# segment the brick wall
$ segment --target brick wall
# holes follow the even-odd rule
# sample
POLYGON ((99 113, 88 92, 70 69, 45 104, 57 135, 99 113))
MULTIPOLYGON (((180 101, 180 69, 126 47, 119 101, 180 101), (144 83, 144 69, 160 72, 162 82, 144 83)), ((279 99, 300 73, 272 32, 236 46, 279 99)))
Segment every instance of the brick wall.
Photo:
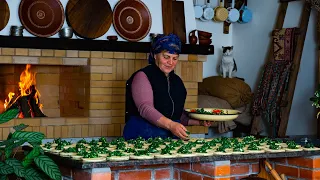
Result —
POLYGON ((243 178, 253 174, 258 174, 260 170, 259 167, 259 160, 257 159, 252 159, 250 160, 239 160, 231 161, 231 165, 230 169, 231 169, 230 173, 231 179, 235 179, 234 180, 243 178))
MULTIPOLYGON (((217 161, 209 163, 189 163, 175 164, 143 165, 131 166, 111 167, 111 180, 172 180, 172 179, 177 180, 223 180, 238 179, 249 176, 251 174, 257 174, 258 170, 256 166, 257 164, 257 160, 250 161, 241 161, 237 162, 223 161, 217 161)), ((70 169, 64 167, 60 167, 61 171, 64 176, 73 176, 74 173, 70 172, 70 169)), ((77 170, 73 170, 73 172, 80 172, 77 170)))
MULTIPOLYGON (((259 166, 259 159, 253 159, 255 160, 218 161, 207 163, 190 163, 174 164, 144 165, 131 166, 111 167, 106 173, 111 173, 110 180, 170 180, 224 180, 236 180, 253 175, 258 175, 263 178, 268 179, 273 179, 272 175, 264 170, 266 168, 260 169, 259 166)), ((289 180, 298 180, 296 179, 315 180, 320 179, 320 156, 313 156, 309 157, 285 158, 268 159, 268 160, 280 175, 284 173, 289 180)), ((81 171, 60 166, 61 171, 64 176, 72 177, 76 180, 78 180, 75 175, 83 173, 81 171)), ((263 158, 260 162, 264 162, 263 158)), ((108 178, 103 180, 109 180, 108 178)), ((86 180, 82 178, 81 180, 86 180)))
MULTIPOLYGON (((141 68, 147 65, 147 53, 114 52, 91 51, 36 49, 6 48, 0 48, 0 63, 2 68, 0 70, 0 92, 1 90, 0 98, 4 99, 9 90, 17 89, 17 81, 26 64, 31 64, 34 71, 37 71, 37 86, 42 96, 40 100, 44 104, 43 111, 50 118, 29 119, 26 124, 31 125, 27 130, 34 131, 38 130, 44 133, 48 138, 59 137, 65 138, 70 137, 116 136, 121 136, 124 125, 125 89, 125 83, 132 73, 141 68), (7 76, 6 72, 9 72, 12 77, 7 76), (11 67, 12 71, 8 68, 3 67, 11 67)), ((197 100, 198 82, 202 81, 203 67, 203 62, 207 57, 203 55, 194 55, 180 54, 180 61, 174 71, 183 79, 188 93, 185 106, 186 108, 197 107, 197 100)), ((0 125, 0 139, 7 136, 8 129, 16 122, 0 125)), ((208 128, 198 126, 187 127, 191 133, 206 133, 208 128)))
POLYGON ((271 159, 270 162, 272 162, 273 168, 280 174, 285 174, 288 178, 289 180, 302 179, 314 179, 312 180, 320 179, 320 156, 313 156, 311 157, 307 157, 289 158, 275 159, 271 159))

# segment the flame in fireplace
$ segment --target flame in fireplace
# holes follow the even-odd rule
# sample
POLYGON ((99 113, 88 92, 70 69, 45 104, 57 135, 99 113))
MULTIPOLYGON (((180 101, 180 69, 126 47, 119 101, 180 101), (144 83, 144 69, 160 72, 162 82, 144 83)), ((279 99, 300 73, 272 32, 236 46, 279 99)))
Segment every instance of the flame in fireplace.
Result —
MULTIPOLYGON (((20 77, 19 88, 21 97, 22 96, 26 96, 30 94, 32 92, 30 87, 33 85, 36 85, 36 73, 32 73, 30 70, 31 66, 29 63, 27 66, 26 64, 26 69, 21 73, 20 77)), ((36 89, 35 99, 36 99, 37 104, 38 104, 40 96, 40 92, 36 89)))
MULTIPOLYGON (((27 64, 25 70, 20 74, 20 78, 19 87, 20 95, 18 96, 27 96, 31 94, 32 92, 31 86, 34 86, 36 92, 34 96, 37 105, 39 106, 40 110, 42 110, 42 104, 39 103, 40 93, 36 88, 36 73, 30 71, 31 65, 29 64, 27 64)), ((5 101, 4 107, 6 108, 15 94, 12 92, 11 91, 8 95, 9 99, 5 101)))
POLYGON ((8 98, 9 99, 5 99, 4 108, 6 109, 8 105, 12 99, 15 94, 16 93, 10 92, 9 91, 8 98))

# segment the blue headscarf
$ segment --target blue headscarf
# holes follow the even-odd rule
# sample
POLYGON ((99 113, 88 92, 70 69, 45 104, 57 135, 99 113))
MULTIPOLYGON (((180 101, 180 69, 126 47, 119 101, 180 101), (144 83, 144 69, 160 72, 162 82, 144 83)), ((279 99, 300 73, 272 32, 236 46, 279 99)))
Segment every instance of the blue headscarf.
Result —
POLYGON ((150 65, 155 63, 154 55, 159 53, 165 50, 171 54, 180 54, 181 50, 181 41, 179 37, 177 35, 169 33, 171 34, 167 35, 161 34, 156 36, 152 41, 151 48, 148 60, 150 65))

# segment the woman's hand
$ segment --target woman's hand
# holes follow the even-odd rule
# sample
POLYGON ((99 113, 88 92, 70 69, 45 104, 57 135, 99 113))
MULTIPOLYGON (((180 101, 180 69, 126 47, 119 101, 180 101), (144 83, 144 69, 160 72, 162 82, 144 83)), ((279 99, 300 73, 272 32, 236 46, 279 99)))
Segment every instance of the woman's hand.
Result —
POLYGON ((186 134, 187 129, 180 123, 179 123, 172 121, 171 122, 169 126, 169 130, 176 136, 184 140, 186 140, 188 136, 187 132, 186 134))

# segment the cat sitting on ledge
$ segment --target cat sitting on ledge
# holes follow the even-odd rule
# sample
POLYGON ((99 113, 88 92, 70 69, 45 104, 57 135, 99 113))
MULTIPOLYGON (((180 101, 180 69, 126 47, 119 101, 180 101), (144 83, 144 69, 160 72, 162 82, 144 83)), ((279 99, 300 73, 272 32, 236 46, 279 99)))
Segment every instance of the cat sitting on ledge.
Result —
POLYGON ((220 66, 220 72, 222 75, 224 79, 225 77, 226 79, 227 73, 229 78, 233 78, 232 73, 237 71, 237 66, 235 61, 233 57, 233 46, 222 46, 223 52, 222 58, 220 66))

